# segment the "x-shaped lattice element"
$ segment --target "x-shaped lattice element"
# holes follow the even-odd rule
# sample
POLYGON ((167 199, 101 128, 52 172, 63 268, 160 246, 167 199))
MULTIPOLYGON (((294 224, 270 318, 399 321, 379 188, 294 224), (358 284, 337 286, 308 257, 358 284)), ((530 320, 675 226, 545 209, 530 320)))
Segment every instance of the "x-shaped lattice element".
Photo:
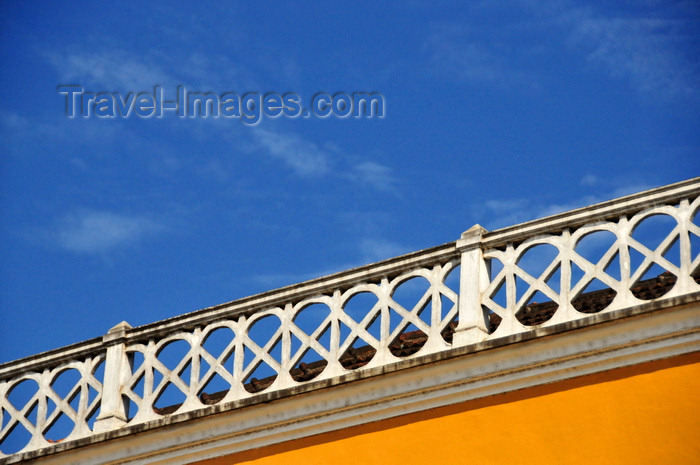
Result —
MULTIPOLYGON (((658 246, 653 251, 630 235, 627 239, 629 245, 644 255, 644 259, 637 269, 630 277, 630 283, 636 283, 655 263, 669 271, 676 276, 680 276, 680 269, 675 265, 663 256, 673 245, 680 237, 681 228, 676 221, 676 226, 668 234, 658 246)), ((641 224, 644 220, 641 220, 637 225, 641 224)))
POLYGON ((157 346, 151 345, 148 348, 141 345, 131 347, 131 352, 141 352, 144 357, 142 364, 133 372, 126 384, 129 388, 125 391, 125 395, 131 399, 137 406, 141 405, 141 400, 146 399, 152 399, 154 405, 169 383, 173 385, 178 389, 186 396, 189 391, 189 385, 182 380, 180 376, 187 368, 191 364, 192 356, 192 348, 188 341, 185 340, 190 348, 172 371, 166 367, 158 358, 156 354, 160 352, 163 348, 174 341, 184 339, 171 339, 164 343, 157 346), (133 390, 143 378, 144 383, 143 392, 143 399, 133 390), (158 371, 162 377, 157 386, 154 386, 154 371, 158 371), (140 346, 141 350, 137 350, 140 346))
POLYGON ((125 383, 127 389, 125 389, 124 394, 136 404, 140 409, 140 401, 149 397, 153 389, 153 374, 151 370, 146 361, 146 347, 139 345, 135 345, 127 352, 132 354, 141 353, 144 357, 144 359, 140 365, 133 370, 131 375, 125 383), (136 393, 133 389, 144 379, 143 398, 136 393), (139 351, 137 347, 142 348, 139 351))
POLYGON ((437 307, 433 309, 435 318, 431 318, 431 326, 438 326, 438 331, 442 331, 458 314, 458 302, 459 298, 457 293, 444 283, 451 273, 456 272, 455 262, 449 262, 444 265, 435 267, 435 271, 439 273, 437 277, 437 282, 433 282, 433 278, 429 280, 432 290, 435 286, 438 292, 437 307), (453 304, 443 317, 442 314, 444 312, 442 296, 446 296, 453 304))
MULTIPOLYGON (((0 432, 0 444, 5 439, 19 423, 33 436, 36 432, 36 426, 28 419, 33 409, 37 407, 42 396, 40 379, 38 375, 18 379, 16 383, 7 382, 0 391, 0 404, 2 415, 9 414, 10 418, 5 426, 0 432), (11 403, 8 397, 11 390, 27 380, 34 380, 37 384, 37 390, 24 405, 19 410, 11 403)), ((4 420, 4 418, 0 418, 0 420, 4 420)))
POLYGON ((453 304, 443 317, 442 314, 445 309, 442 307, 443 303, 442 299, 438 299, 438 305, 440 305, 440 310, 435 309, 434 312, 440 315, 439 322, 439 331, 441 331, 458 315, 458 295, 451 289, 443 283, 440 283, 438 287, 441 296, 447 297, 453 304))
MULTIPOLYGON (((490 281, 485 291, 482 296, 482 304, 486 306, 491 310, 497 314, 503 316, 508 306, 508 299, 511 298, 506 295, 506 300, 505 307, 492 300, 495 295, 499 293, 502 287, 506 286, 506 277, 509 269, 504 265, 500 271, 495 276, 491 277, 490 281)), ((484 259, 489 261, 498 260, 501 264, 505 263, 504 252, 493 250, 484 253, 484 259)))
MULTIPOLYGON (((290 333, 295 335, 301 341, 301 345, 291 357, 291 366, 295 366, 298 361, 302 358, 308 349, 314 349, 324 360, 329 361, 331 358, 331 354, 319 341, 320 337, 330 328, 333 318, 331 311, 310 335, 297 326, 293 320, 290 326, 290 333)), ((305 309, 303 308, 296 313, 300 313, 305 309)))
POLYGON ((515 305, 516 310, 527 304, 530 299, 536 292, 540 291, 548 297, 554 302, 559 303, 559 295, 546 283, 561 266, 561 254, 558 252, 556 256, 545 269, 540 276, 536 278, 515 264, 512 269, 514 276, 519 277, 530 286, 517 301, 515 305))
POLYGON ((579 295, 594 279, 597 279, 612 289, 619 291, 620 282, 616 279, 612 277, 605 271, 613 260, 619 255, 620 242, 616 233, 611 229, 606 228, 588 231, 578 239, 579 243, 584 237, 597 232, 608 231, 615 234, 616 239, 609 247, 596 263, 593 263, 578 253, 575 248, 571 252, 571 262, 576 264, 584 273, 575 285, 570 289, 570 296, 574 297, 579 295))
MULTIPOLYGON (((426 334, 430 334, 430 325, 425 323, 420 317, 420 314, 432 299, 432 282, 415 305, 409 311, 391 297, 389 305, 403 320, 393 329, 388 338, 388 342, 392 341, 402 333, 410 324, 414 324, 421 331, 426 334)), ((403 282, 394 288, 396 290, 403 282)), ((432 310, 437 311, 434 307, 432 310)))
MULTIPOLYGON (((382 307, 379 299, 365 315, 360 322, 356 322, 353 318, 344 311, 338 313, 338 321, 344 323, 351 331, 340 345, 338 354, 344 354, 352 345, 356 339, 360 338, 376 349, 380 345, 380 341, 370 334, 367 330, 377 318, 380 318, 381 310, 382 307)), ((345 302, 346 305, 352 298, 352 295, 345 302)), ((372 291, 371 293, 377 296, 372 291)), ((359 293, 353 295, 358 295, 359 293)))
MULTIPOLYGON (((95 397, 92 402, 89 402, 89 386, 93 387, 99 394, 101 386, 91 373, 86 376, 81 375, 75 384, 69 391, 65 397, 61 397, 52 387, 46 391, 48 399, 52 400, 56 406, 52 412, 47 416, 42 434, 46 434, 63 413, 74 422, 73 430, 78 427, 78 421, 84 421, 97 409, 100 399, 99 395, 95 397), (79 394, 80 396, 78 411, 85 410, 85 418, 81 418, 73 408, 71 404, 79 394)), ((58 378, 59 375, 53 377, 54 381, 58 378)))
POLYGON ((542 242, 537 244, 522 245, 518 249, 514 249, 513 245, 509 244, 505 251, 493 250, 484 253, 484 259, 491 260, 498 260, 503 264, 503 268, 492 278, 482 298, 483 304, 501 317, 505 318, 507 309, 515 311, 523 307, 536 292, 540 291, 554 302, 559 304, 559 295, 546 283, 561 267, 562 254, 557 246, 549 242, 542 242), (557 249, 557 253, 537 279, 516 264, 529 249, 542 244, 553 245, 557 249), (518 300, 515 285, 515 277, 521 278, 529 286, 518 300), (493 297, 501 290, 502 286, 506 286, 506 306, 504 307, 494 301, 493 297), (517 256, 517 260, 507 258, 517 256), (508 285, 508 280, 512 280, 512 284, 508 285))
MULTIPOLYGON (((209 367, 204 375, 200 374, 199 381, 196 387, 197 394, 201 392, 217 373, 232 386, 234 384, 233 369, 229 372, 225 367, 224 362, 231 357, 235 349, 236 343, 235 331, 234 336, 226 347, 222 351, 220 355, 216 358, 207 351, 202 344, 196 351, 200 357, 208 363, 209 367)), ((209 334, 220 328, 230 328, 227 326, 218 326, 210 329, 209 334)), ((201 371, 201 363, 200 368, 201 371)))
POLYGON ((277 329, 269 338, 265 345, 261 347, 253 340, 249 336, 248 332, 255 324, 265 318, 259 318, 249 325, 244 338, 244 346, 249 348, 253 352, 254 357, 243 369, 241 379, 245 380, 256 370, 260 363, 264 361, 272 369, 279 374, 281 370, 281 365, 270 353, 277 343, 281 341, 283 330, 281 325, 277 329))

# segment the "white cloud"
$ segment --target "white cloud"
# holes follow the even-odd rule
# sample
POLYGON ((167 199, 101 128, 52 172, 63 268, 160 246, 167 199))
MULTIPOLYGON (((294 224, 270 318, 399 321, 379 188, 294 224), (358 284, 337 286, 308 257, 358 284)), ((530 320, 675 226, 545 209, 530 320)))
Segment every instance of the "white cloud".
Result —
POLYGON ((531 210, 533 219, 541 218, 576 209, 586 206, 595 204, 605 200, 609 200, 615 196, 608 198, 597 196, 592 196, 588 195, 567 203, 557 203, 542 205, 534 205, 531 210))
POLYGON ((110 86, 110 88, 98 89, 89 89, 93 91, 112 91, 114 87, 136 91, 147 91, 157 84, 174 84, 173 80, 170 75, 162 70, 160 66, 141 56, 134 58, 131 54, 118 50, 110 50, 91 53, 66 53, 54 52, 46 54, 48 60, 55 68, 59 75, 62 84, 72 84, 96 86, 110 86))
POLYGON ((531 199, 492 200, 484 202, 485 212, 477 212, 486 215, 484 222, 491 229, 506 227, 528 221, 545 217, 591 205, 647 190, 653 187, 645 184, 630 184, 615 188, 603 195, 586 195, 569 202, 544 204, 531 199))
POLYGON ((401 255, 410 251, 404 246, 395 242, 387 240, 366 238, 360 242, 359 247, 363 263, 371 263, 401 255))
MULTIPOLYGON (((513 63, 513 56, 507 59, 502 46, 490 38, 473 37, 471 31, 461 24, 436 24, 424 47, 430 55, 430 71, 450 79, 475 83, 497 84, 504 86, 533 86, 533 80, 526 77, 529 72, 513 63)), ((523 54, 531 53, 530 50, 522 49, 523 54)), ((508 53, 514 52, 511 46, 507 48, 508 53)))
POLYGON ((211 56, 194 53, 184 56, 153 51, 134 53, 116 47, 86 51, 70 47, 65 51, 54 51, 42 52, 46 59, 55 69, 62 84, 74 84, 81 85, 93 92, 111 92, 117 90, 136 92, 151 92, 155 85, 161 85, 167 97, 174 97, 176 85, 183 85, 193 92, 213 92, 220 94, 258 88, 256 81, 246 67, 240 63, 233 63, 229 57, 221 55, 211 56))
POLYGON ((490 200, 485 202, 485 205, 488 209, 498 213, 503 213, 512 211, 520 209, 524 207, 527 201, 523 199, 512 199, 508 200, 490 200))
POLYGON ((591 205, 610 200, 645 191, 654 187, 647 184, 630 184, 615 188, 611 191, 604 195, 587 195, 571 202, 560 204, 538 205, 533 208, 534 215, 533 219, 544 217, 572 210, 591 205))
POLYGON ((366 161, 353 166, 350 173, 350 178, 357 182, 369 185, 378 190, 397 193, 396 185, 397 181, 389 167, 372 161, 366 161))
POLYGON ((468 28, 468 21, 434 24, 423 47, 429 52, 431 71, 447 78, 480 84, 535 86, 545 77, 539 59, 546 59, 545 65, 559 59, 556 55, 560 40, 572 47, 578 58, 582 57, 594 68, 599 68, 612 77, 624 79, 641 92, 658 94, 663 97, 697 95, 700 87, 700 65, 691 53, 699 46, 696 31, 700 22, 697 9, 693 9, 692 2, 649 2, 645 5, 618 5, 599 8, 558 1, 522 2, 509 0, 504 2, 484 2, 472 5, 470 16, 477 19, 488 10, 487 15, 500 14, 507 9, 518 14, 503 18, 497 29, 468 28), (543 47, 541 37, 546 34, 553 43, 543 47))
POLYGON ((397 193, 397 180, 389 167, 373 161, 363 161, 346 168, 353 158, 344 153, 338 146, 331 142, 324 143, 321 147, 293 133, 282 133, 256 127, 252 132, 255 147, 263 151, 269 156, 279 160, 290 168, 298 175, 305 177, 315 177, 328 175, 348 179, 357 183, 366 185, 380 191, 397 193))
POLYGON ((580 184, 583 186, 592 187, 598 184, 599 180, 598 176, 590 174, 587 174, 581 179, 580 184))
POLYGON ((11 112, 2 111, 0 114, 0 125, 10 133, 20 131, 22 132, 30 130, 32 126, 30 122, 27 118, 11 112))
POLYGON ((315 272, 302 272, 296 273, 292 272, 286 273, 263 273, 252 276, 252 281, 263 286, 265 290, 269 290, 285 286, 304 282, 313 279, 329 275, 348 269, 353 268, 353 266, 349 266, 339 265, 339 266, 315 272))
MULTIPOLYGON (((560 18, 561 26, 570 32, 570 39, 573 44, 586 50, 588 60, 607 69, 611 76, 628 78, 640 91, 660 93, 666 95, 690 95, 697 92, 700 79, 700 68, 688 53, 693 46, 687 38, 692 37, 692 30, 698 27, 698 20, 684 14, 679 14, 669 7, 655 13, 640 14, 612 17, 587 9, 572 9, 561 13, 560 18)), ((656 9, 661 10, 664 5, 657 5, 656 9)))
POLYGON ((357 245, 357 249, 360 259, 354 262, 348 262, 327 267, 314 272, 297 272, 265 273, 252 276, 251 280, 269 289, 299 283, 312 279, 329 275, 339 272, 355 268, 404 254, 411 251, 411 250, 402 245, 392 241, 387 240, 366 238, 360 241, 357 245))
POLYGON ((162 225, 155 221, 143 216, 120 214, 104 211, 82 211, 63 218, 52 236, 59 247, 72 252, 92 254, 106 252, 113 249, 134 244, 146 237, 163 229, 162 225))
POLYGON ((314 143, 303 139, 295 134, 274 132, 260 128, 255 128, 253 134, 258 146, 263 149, 266 153, 284 163, 299 175, 309 177, 323 175, 327 174, 330 170, 329 162, 330 154, 326 151, 320 148, 314 143))
POLYGON ((504 74, 499 68, 492 53, 477 43, 465 41, 442 34, 435 34, 430 39, 430 45, 433 49, 432 61, 441 68, 449 69, 457 75, 466 80, 487 81, 494 81, 500 79, 504 74))
POLYGON ((81 119, 78 123, 60 115, 45 115, 29 118, 13 112, 0 111, 0 133, 3 137, 5 153, 17 156, 26 156, 39 157, 55 149, 56 143, 64 147, 70 147, 77 153, 88 153, 92 156, 98 156, 116 149, 111 141, 119 134, 123 127, 120 122, 114 121, 107 122, 94 119, 81 119), (90 151, 84 151, 89 143, 90 151))

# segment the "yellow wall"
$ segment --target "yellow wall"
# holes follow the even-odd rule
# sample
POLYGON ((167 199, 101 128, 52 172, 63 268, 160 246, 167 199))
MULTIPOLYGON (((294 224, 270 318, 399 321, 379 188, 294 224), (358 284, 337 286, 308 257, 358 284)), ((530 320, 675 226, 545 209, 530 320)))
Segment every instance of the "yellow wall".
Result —
POLYGON ((427 465, 438 464, 588 464, 681 464, 700 463, 700 352, 524 390, 401 417, 236 454, 198 463, 205 465, 241 463, 252 464, 354 465, 377 464, 427 465))

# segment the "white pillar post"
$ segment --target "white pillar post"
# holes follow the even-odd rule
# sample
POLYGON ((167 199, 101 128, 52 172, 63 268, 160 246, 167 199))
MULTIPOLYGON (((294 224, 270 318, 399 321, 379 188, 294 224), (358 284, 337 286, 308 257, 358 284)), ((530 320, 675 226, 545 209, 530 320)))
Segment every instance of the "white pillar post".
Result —
POLYGON ((125 342, 126 331, 132 328, 127 322, 123 321, 110 329, 103 339, 103 343, 108 345, 106 356, 100 413, 95 422, 93 432, 98 433, 117 429, 127 424, 127 412, 121 396, 123 386, 131 375, 131 367, 126 352, 125 342))
POLYGON ((489 333, 486 318, 481 305, 481 296, 489 284, 488 268, 482 254, 481 243, 482 235, 488 231, 477 224, 464 232, 456 244, 457 248, 461 253, 459 307, 459 321, 453 337, 453 347, 463 346, 479 342, 485 339, 489 333))

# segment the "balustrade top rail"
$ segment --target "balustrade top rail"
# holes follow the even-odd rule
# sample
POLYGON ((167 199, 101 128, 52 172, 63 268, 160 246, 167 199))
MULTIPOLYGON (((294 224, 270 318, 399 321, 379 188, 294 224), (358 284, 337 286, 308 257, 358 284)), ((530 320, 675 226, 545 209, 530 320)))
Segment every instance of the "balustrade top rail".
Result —
POLYGON ((700 177, 690 180, 490 232, 477 225, 449 243, 134 328, 125 323, 115 326, 105 336, 0 365, 0 457, 39 449, 104 432, 248 398, 318 380, 328 379, 421 356, 584 318, 596 313, 611 312, 659 299, 670 298, 700 292, 700 228, 698 224, 700 177))

